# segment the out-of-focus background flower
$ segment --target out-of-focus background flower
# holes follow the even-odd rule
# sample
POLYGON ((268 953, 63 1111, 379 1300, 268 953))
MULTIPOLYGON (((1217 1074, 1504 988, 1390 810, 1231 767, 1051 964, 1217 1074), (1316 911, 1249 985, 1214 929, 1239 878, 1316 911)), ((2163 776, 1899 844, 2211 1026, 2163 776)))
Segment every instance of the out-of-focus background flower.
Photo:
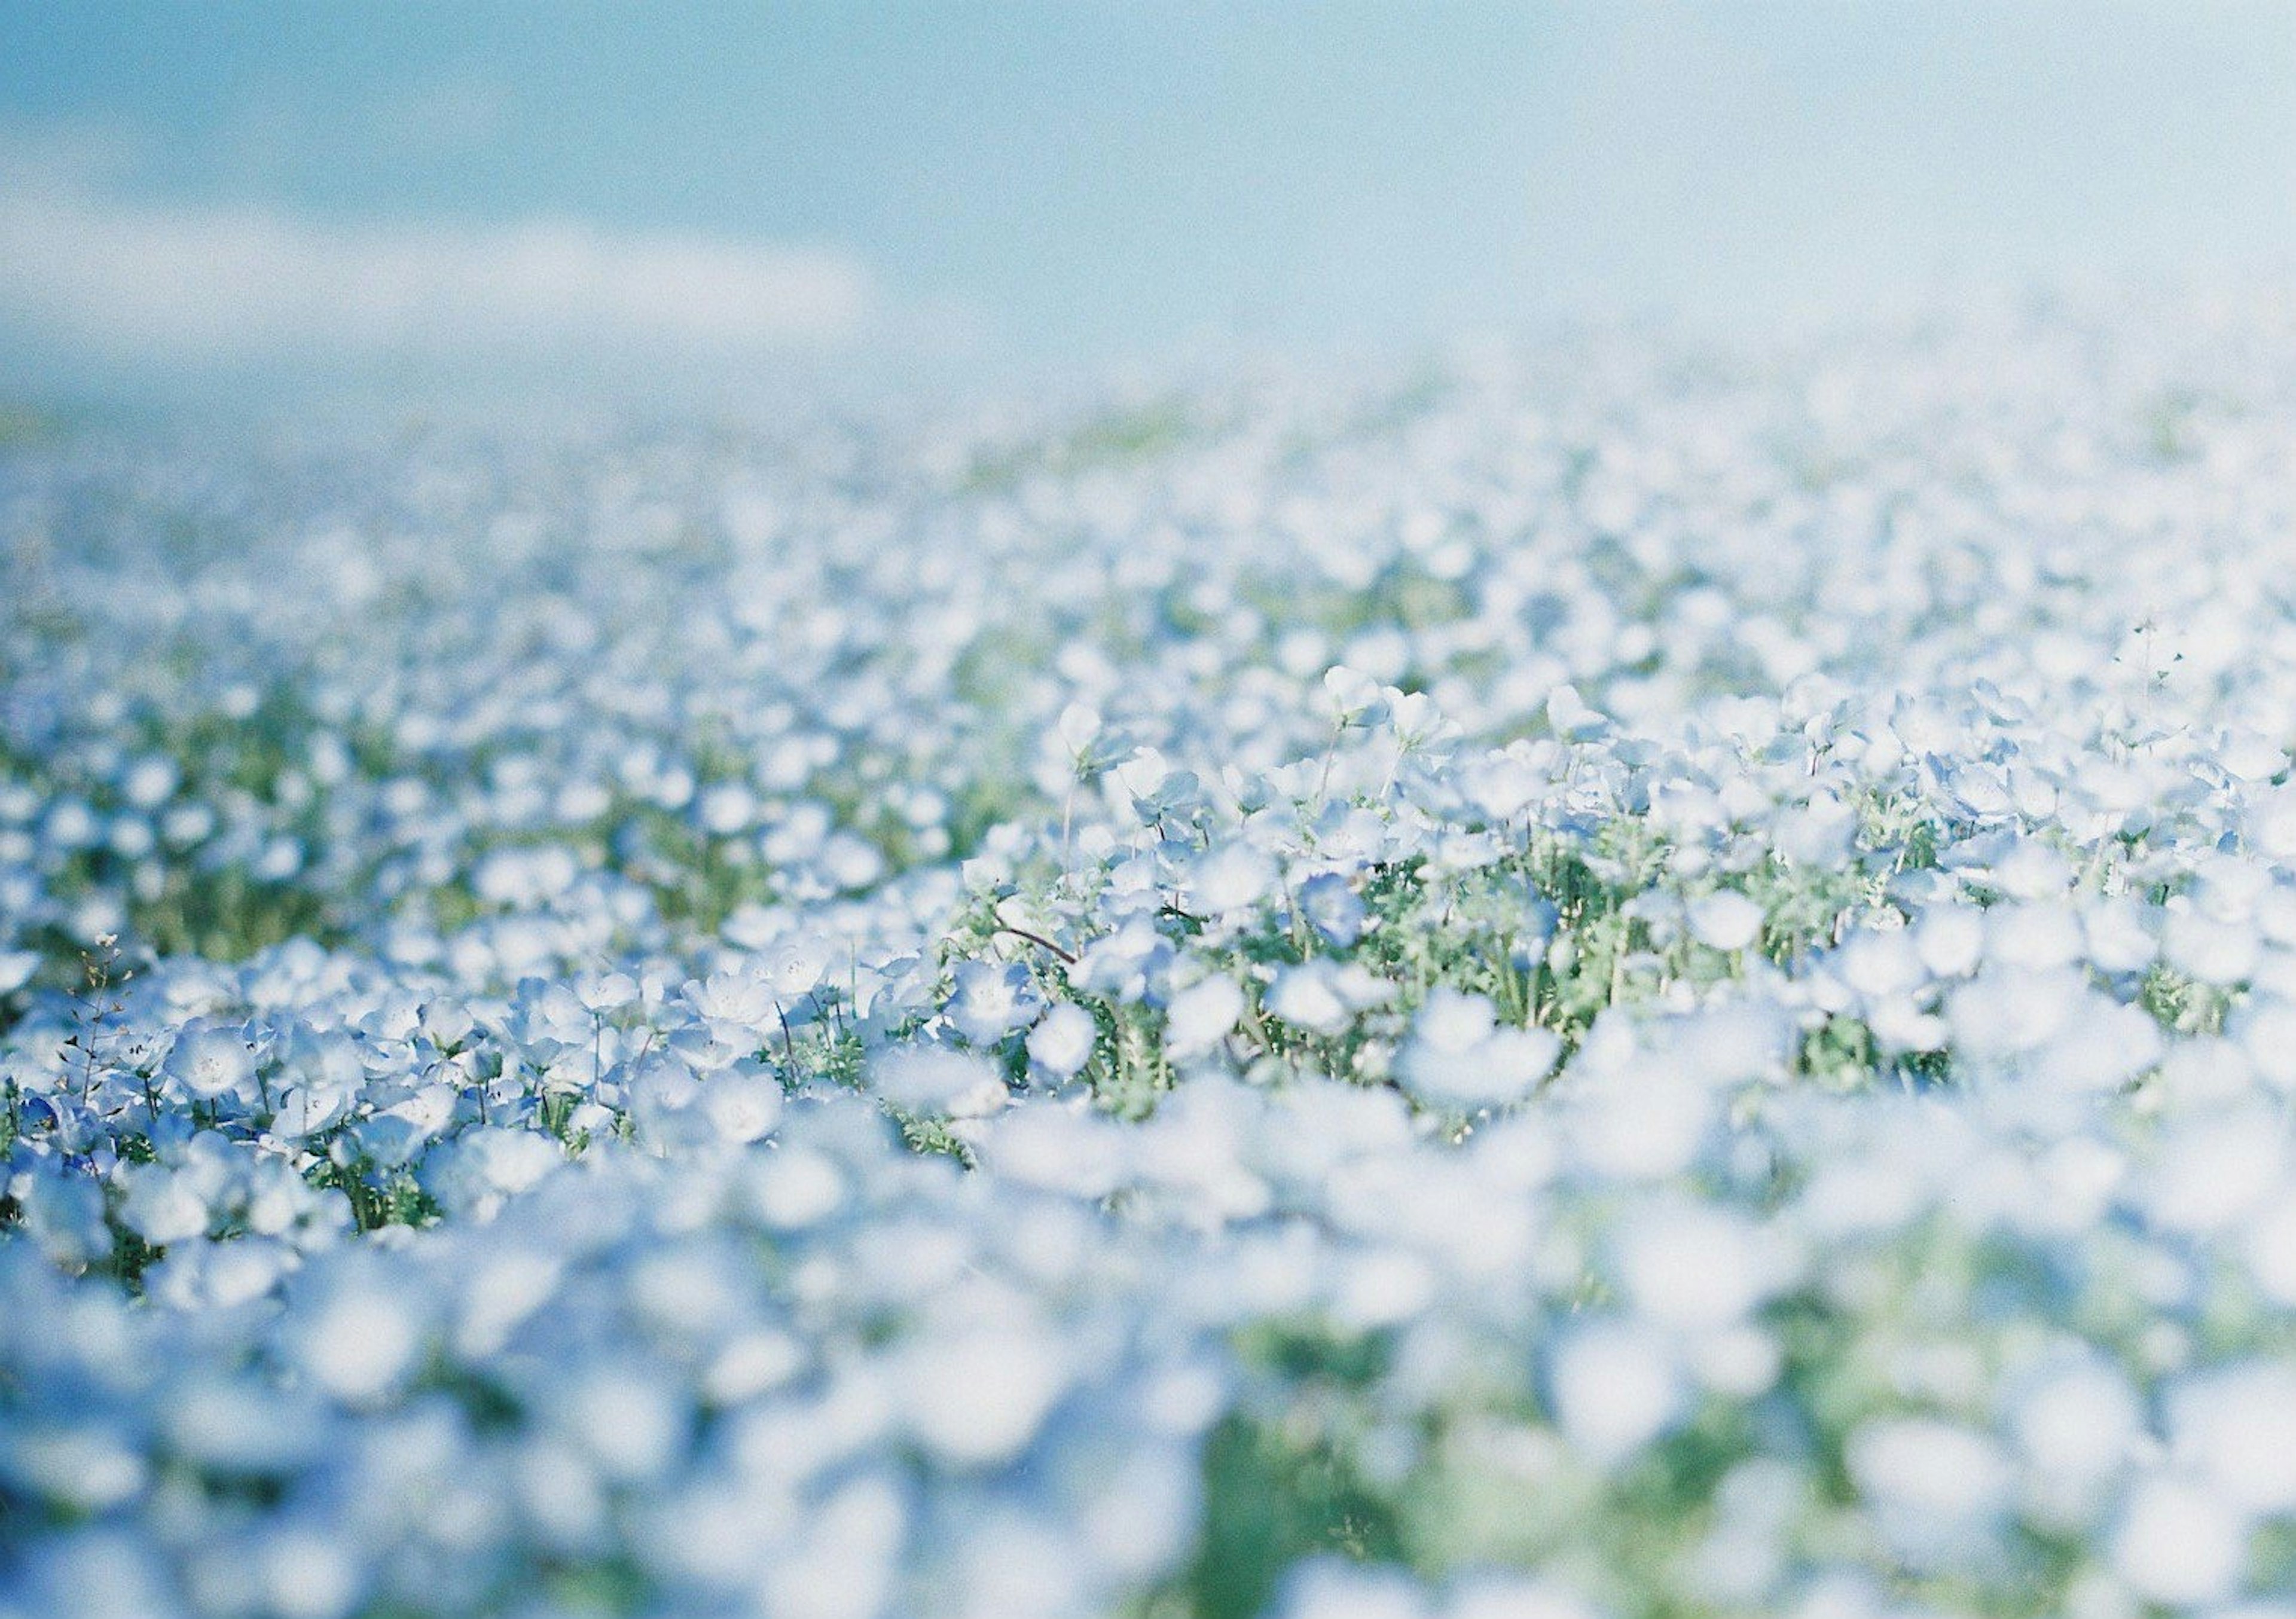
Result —
POLYGON ((1355 352, 1645 315, 1729 333, 2103 281, 2235 279, 2296 251, 2296 5, 2259 3, 1627 4, 45 4, 0 3, 0 399, 29 413, 368 397, 708 397, 791 377, 908 383, 1168 364, 1235 348, 1355 352))

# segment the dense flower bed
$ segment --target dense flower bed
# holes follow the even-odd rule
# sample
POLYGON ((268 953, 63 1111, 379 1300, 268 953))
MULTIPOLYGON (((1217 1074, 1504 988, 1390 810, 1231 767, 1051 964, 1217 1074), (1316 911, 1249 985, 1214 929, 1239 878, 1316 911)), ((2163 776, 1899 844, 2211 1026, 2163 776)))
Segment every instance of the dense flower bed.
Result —
POLYGON ((406 433, 291 452, 76 439, 0 462, 0 1615, 790 1615, 797 1619, 1498 1619, 1554 1615, 2296 1615, 2296 335, 2283 288, 2242 301, 2053 309, 1725 361, 1661 345, 1598 341, 1383 379, 1271 373, 1097 405, 590 437, 406 433))

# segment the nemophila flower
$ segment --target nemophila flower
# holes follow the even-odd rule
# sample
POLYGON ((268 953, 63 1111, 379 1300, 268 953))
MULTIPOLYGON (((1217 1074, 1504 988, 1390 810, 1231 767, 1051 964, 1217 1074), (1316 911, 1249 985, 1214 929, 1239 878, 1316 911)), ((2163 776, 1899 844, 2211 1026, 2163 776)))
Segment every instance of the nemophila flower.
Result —
POLYGON ((291 1082, 283 1074, 276 1092, 275 1106, 265 1127, 274 1134, 285 1141, 303 1141, 319 1135, 349 1116, 357 1095, 357 1088, 332 1083, 324 1075, 291 1082))
POLYGON ((1018 1108, 998 1117, 976 1145, 982 1162, 994 1162, 996 1173, 1020 1185, 1046 1189, 1085 1199, 1106 1197, 1126 1181, 1134 1144, 1128 1133, 1098 1112, 1044 1106, 1018 1108))
POLYGON ((1546 697, 1542 709, 1546 722, 1556 738, 1580 743, 1598 740, 1608 734, 1611 722, 1587 704, 1577 686, 1566 683, 1556 686, 1546 697))
POLYGON ((1070 1377, 1066 1351, 1048 1334, 1030 1322, 1005 1321, 993 1327, 920 1335, 900 1360, 894 1386, 905 1424, 928 1451, 956 1467, 977 1468, 1009 1461, 1024 1449, 1066 1389, 1070 1377))
POLYGON ((1443 1619, 1601 1619, 1604 1610, 1558 1580, 1546 1577, 1484 1574, 1470 1576, 1455 1586, 1439 1612, 1443 1619))
POLYGON ((895 1106, 916 1114, 967 1116, 996 1110, 1008 1099, 1004 1081, 988 1063, 970 1054, 942 1047, 917 1046, 891 1051, 879 1059, 873 1076, 878 1091, 895 1106))
POLYGON ((192 1024, 176 1034, 162 1068, 166 1078, 191 1098, 210 1101, 226 1097, 250 1100, 254 1089, 256 1061, 243 1029, 214 1021, 192 1024))
POLYGON ((151 1469, 126 1435, 99 1423, 54 1424, 11 1434, 0 1451, 0 1464, 17 1484, 37 1499, 45 1498, 79 1514, 100 1512, 131 1500, 147 1487, 151 1469))
POLYGON ((2259 1360, 2230 1365, 2182 1380, 2169 1392, 2167 1410, 2171 1457, 2185 1475, 2203 1481, 2233 1509, 2258 1517, 2296 1513, 2296 1362, 2259 1360))
POLYGON ((1043 1003, 1025 965, 969 961, 955 968, 954 990, 946 1009, 950 1024, 966 1041, 977 1045, 990 1045, 1033 1023, 1043 1003))
POLYGON ((772 1132, 782 1116, 783 1092, 772 1076, 758 1071, 742 1072, 738 1068, 712 1075, 702 1086, 699 1104, 722 1141, 744 1145, 758 1141, 772 1132))
POLYGON ((1210 1051, 1231 1034, 1248 1008, 1246 995, 1233 979, 1216 973, 1176 993, 1166 1007, 1165 1048, 1176 1058, 1185 1059, 1210 1051))
POLYGON ((2144 1443, 2144 1411, 2127 1375, 2098 1354, 2075 1352, 2017 1374, 2004 1389, 2006 1426, 2027 1472, 2026 1510, 2046 1526, 2071 1531, 2087 1525, 2104 1509, 2124 1471, 2144 1443))
POLYGON ((590 1049, 597 1037, 598 1018, 567 985, 528 977, 519 984, 510 1032, 523 1047, 546 1059, 558 1054, 590 1049))
POLYGON ((493 904, 510 906, 534 906, 561 896, 573 887, 581 871, 570 850, 555 845, 528 848, 505 848, 490 853, 472 869, 472 886, 479 897, 493 904))
POLYGON ((1955 989, 1947 999, 1947 1012, 1956 1048, 1978 1063, 2006 1062, 2039 1051, 2073 1023, 2087 998, 2087 987, 2078 975, 2063 966, 2050 969, 1989 967, 1967 985, 1955 989))
POLYGON ((1716 1116, 1711 1091, 1697 1079, 1661 1073, 1638 1077, 1630 1073, 1587 1074, 1577 1062, 1565 1068, 1562 1083, 1572 1090, 1571 1102, 1563 1122, 1574 1154, 1598 1174, 1640 1181, 1658 1181, 1687 1169, 1705 1146, 1716 1116))
POLYGON ((345 1266, 299 1312, 291 1327, 293 1360, 315 1388, 337 1400, 354 1405, 380 1401, 415 1369, 428 1329, 422 1310, 381 1265, 345 1266))
POLYGON ((2160 946, 2163 958, 2177 970, 2205 984, 2229 985, 2243 983, 2253 974, 2259 961, 2258 943, 2251 929, 2244 924, 2221 921, 2197 910, 2181 910, 2167 912, 2160 946))
POLYGON ((293 1260, 284 1245, 266 1238, 249 1236, 234 1240, 188 1240, 174 1246, 144 1273, 144 1297, 154 1304, 182 1312, 226 1312, 255 1304, 271 1296, 293 1260))
POLYGON ((1399 748, 1406 753, 1421 753, 1441 750, 1462 735, 1460 727, 1441 715, 1426 692, 1403 692, 1391 691, 1387 694, 1388 715, 1399 748))
POLYGON ((1786 1274, 1785 1257, 1767 1233, 1731 1212, 1690 1205, 1656 1203, 1633 1215, 1617 1239, 1615 1271, 1628 1299, 1644 1319, 1684 1332, 1713 1332, 1736 1326, 1782 1283, 1786 1274))
POLYGON ((2258 854, 2269 860, 2284 863, 2296 859, 2296 782, 2260 790, 2249 799, 2242 827, 2249 842, 2258 854))
POLYGON ((1986 942, 1986 924, 1982 913, 1972 906, 1942 905, 1924 908, 1911 928, 1917 950, 1927 970, 1939 977, 1961 977, 1974 971, 1982 959, 1986 942))
POLYGON ((763 972, 774 993, 777 1005, 789 1013, 822 985, 838 953, 830 941, 816 935, 802 935, 782 939, 764 951, 763 972))
POLYGON ((1111 803, 1126 805, 1152 822, 1159 797, 1175 770, 1165 754, 1154 747, 1142 746, 1111 769, 1103 786, 1111 803))
POLYGON ((1339 872, 1323 872, 1300 883, 1295 904, 1301 917, 1326 943, 1341 949, 1354 945, 1364 934, 1368 911, 1352 884, 1339 872))
POLYGON ((0 952, 0 994, 6 994, 21 987, 29 981, 40 965, 42 957, 37 953, 26 951, 0 952))
POLYGON ((1342 726, 1372 724, 1381 715, 1383 698, 1379 682, 1365 674, 1342 665, 1332 666, 1323 675, 1322 683, 1325 712, 1332 721, 1342 726))
POLYGON ((1903 1001, 1928 985, 1931 974, 1908 928, 1900 927, 1863 928, 1845 941, 1834 965, 1847 985, 1870 1002, 1885 1004, 1903 1001))
POLYGON ((156 1165, 131 1165, 122 1171, 119 1182, 126 1190, 119 1217, 127 1227, 145 1242, 157 1248, 206 1234, 212 1214, 199 1177, 187 1170, 156 1165))
POLYGON ((2173 1124, 2158 1151, 2148 1159, 2142 1186, 2148 1216, 2166 1230, 2199 1234, 2222 1231, 2251 1215, 2287 1183, 2291 1148, 2285 1132, 2268 1113, 2253 1105, 2207 1111, 2173 1124))
POLYGON ((1055 732, 1066 754, 1070 769, 1076 779, 1084 780, 1095 773, 1099 762, 1095 748, 1103 734, 1104 720, 1100 712, 1086 704, 1073 702, 1063 707, 1057 718, 1055 732))
POLYGON ((2193 1607, 2226 1601, 2238 1591, 2247 1565, 2247 1525, 2241 1515, 2204 1486, 2173 1475, 2154 1475, 2144 1479, 2130 1494, 2112 1539, 2112 1566, 2140 1599, 2165 1605, 2193 1607))
POLYGON ((419 1010, 420 1026, 422 1035, 440 1051, 455 1051, 466 1045, 476 1032, 476 1022, 468 1007, 439 998, 432 998, 423 1002, 419 1010))
POLYGON ((1081 1071, 1091 1057, 1099 1030, 1090 1013, 1071 1002, 1054 1004, 1028 1035, 1025 1045, 1033 1068, 1055 1081, 1068 1080, 1081 1071))
POLYGON ((274 1612, 296 1615, 300 1619, 332 1619, 354 1612, 370 1577, 357 1549, 313 1526, 289 1523, 258 1537, 251 1572, 259 1590, 274 1612))
POLYGON ((1360 1011, 1385 1003, 1392 996, 1392 987, 1359 965, 1337 963, 1326 957, 1281 969, 1265 996, 1267 1011, 1286 1023, 1312 1033, 1332 1036, 1342 1033, 1360 1011))
POLYGON ((1191 863, 1182 890, 1183 902, 1192 912, 1212 920, 1224 920, 1256 906, 1275 883, 1277 874, 1274 861, 1267 854, 1240 840, 1221 845, 1191 863))
POLYGON ((2227 1020, 2226 1034, 2234 1041, 2258 1076, 2283 1093, 2296 1089, 2296 1003, 2277 993, 2258 991, 2233 1010, 2227 1020))
POLYGON ((1778 854, 1792 863, 1819 868, 1836 866, 1848 858, 1857 827, 1857 812, 1833 795, 1823 792, 1812 795, 1807 801, 1782 811, 1774 834, 1778 854))
POLYGON ((346 1131, 344 1141, 355 1143, 359 1153, 384 1168, 398 1168, 412 1163, 452 1124, 459 1093, 445 1084, 429 1084, 360 1118, 346 1131))
POLYGON ((483 1218, 500 1209, 506 1199, 529 1191, 565 1159, 562 1150, 547 1135, 499 1127, 480 1127, 464 1132, 424 1161, 422 1174, 422 1186, 447 1209, 459 1215, 483 1218))
POLYGON ((643 1365, 606 1361, 569 1368, 561 1395, 552 1410, 553 1420, 610 1484, 625 1485, 653 1479, 666 1472, 686 1443, 690 1418, 676 1393, 643 1365))
POLYGON ((12 1179, 11 1194, 20 1206, 26 1231, 49 1262, 62 1270, 76 1272, 111 1256, 114 1241, 107 1222, 102 1186, 92 1177, 70 1173, 53 1165, 42 1165, 12 1179))
POLYGON ((1927 1568, 1984 1545, 2002 1529, 2012 1502, 2014 1471, 1997 1443, 1985 1435, 1956 1424, 1927 1417, 1883 1419, 1859 1428, 1849 1438, 1845 1463, 1866 1506, 1893 1550, 1913 1566, 1927 1568))
POLYGON ((1552 1068, 1562 1049, 1559 1037, 1544 1028, 1503 1028, 1496 1026, 1494 1009, 1488 998, 1439 987, 1420 1010, 1398 1063, 1398 1074, 1407 1092, 1436 1107, 1472 1109, 1521 1100, 1552 1068))
POLYGON ((1546 1373, 1547 1394, 1556 1424, 1571 1447, 1591 1465, 1605 1470, 1621 1466, 1676 1424, 1686 1411, 1689 1390, 1676 1353, 1652 1329, 1621 1321, 1601 1321, 1571 1327, 1554 1346, 1546 1373))
POLYGON ((1080 953, 1073 979, 1080 988, 1127 1001, 1137 1001, 1146 994, 1150 981, 1168 969, 1175 950, 1147 918, 1136 915, 1127 918, 1118 928, 1088 944, 1080 953))
MULTIPOLYGON (((681 999, 697 1020, 687 1031, 699 1038, 679 1043, 693 1059, 709 1066, 722 1066, 778 1042, 783 1012, 770 980, 760 973, 746 968, 725 969, 685 985, 681 999)), ((594 1024, 589 1037, 596 1036, 594 1024)))
POLYGON ((1733 952, 1747 949, 1756 942, 1765 918, 1761 906, 1737 891, 1725 889, 1702 896, 1689 904, 1688 921, 1691 933, 1702 944, 1719 950, 1733 952))

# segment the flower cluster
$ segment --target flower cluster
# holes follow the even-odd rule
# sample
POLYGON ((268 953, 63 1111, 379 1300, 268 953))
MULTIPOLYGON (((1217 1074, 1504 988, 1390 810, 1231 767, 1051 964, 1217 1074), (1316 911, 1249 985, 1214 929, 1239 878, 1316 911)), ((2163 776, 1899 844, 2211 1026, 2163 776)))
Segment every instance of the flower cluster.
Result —
POLYGON ((2288 1619, 2296 1578, 2296 330, 2274 289, 2250 300, 2033 312, 1735 362, 1599 341, 1401 380, 1260 375, 1163 399, 701 432, 200 452, 86 439, 11 449, 0 465, 0 1616, 792 1615, 804 1619, 1624 1619, 1677 1615, 2288 1619))

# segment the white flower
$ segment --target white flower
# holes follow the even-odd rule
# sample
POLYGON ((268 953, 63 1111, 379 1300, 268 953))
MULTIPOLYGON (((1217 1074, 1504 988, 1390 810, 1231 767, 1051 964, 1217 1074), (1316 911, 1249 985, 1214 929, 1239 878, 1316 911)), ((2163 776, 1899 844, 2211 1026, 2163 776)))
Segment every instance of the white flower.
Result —
POLYGON ((895 1106, 914 1114, 956 1116, 995 1108, 1006 1096, 1004 1083, 993 1066, 975 1055, 947 1048, 926 1045, 899 1048, 885 1053, 874 1065, 873 1075, 877 1090, 895 1106))
POLYGON ((1777 1279, 1778 1256, 1757 1228, 1733 1212, 1671 1200, 1632 1217, 1620 1242, 1618 1269, 1628 1297, 1644 1318, 1669 1327, 1693 1331, 1711 1331, 1736 1325, 1771 1292, 1777 1279))
POLYGON ((1689 904, 1688 919, 1692 934, 1702 943, 1718 950, 1734 952, 1750 948, 1757 940, 1766 915, 1759 904, 1734 890, 1723 889, 1701 896, 1689 904))
POLYGON ((346 1402, 363 1403, 379 1400, 413 1370, 422 1349, 425 1327, 421 1312, 379 1266, 343 1267, 321 1297, 309 1303, 294 1320, 298 1364, 318 1388, 346 1402))
POLYGON ((1070 760, 1072 768, 1082 774, 1088 767, 1093 756, 1094 745, 1102 734, 1103 722, 1102 714, 1086 704, 1072 702, 1063 707, 1056 721, 1056 732, 1070 760))
POLYGON ((29 982, 40 965, 41 958, 35 951, 0 952, 0 996, 12 993, 29 982))
POLYGON ((1054 1080, 1072 1078, 1089 1061, 1097 1038, 1097 1026, 1090 1013, 1072 1003, 1062 1002, 1052 1007, 1029 1035, 1025 1044, 1034 1068, 1054 1080))
POLYGON ((1994 1533, 2008 1507, 2014 1472, 1992 1440, 1971 1429, 1932 1418, 1887 1419, 1858 1429, 1849 1440, 1845 1458, 1850 1476, 1871 1507, 1884 1534, 1900 1555, 1919 1565, 1931 1566, 1994 1533))
POLYGON ((972 960, 959 964, 954 972, 955 987, 947 1010, 950 1022, 965 1040, 976 1045, 991 1045, 1032 1023, 1043 1003, 1024 965, 972 960))
POLYGON ((2195 910, 2171 912, 2167 915, 2161 951, 2171 967, 2205 984, 2226 985, 2239 984, 2253 975, 2259 958, 2258 944, 2252 926, 2219 920, 2195 910))
POLYGON ((301 1140, 322 1132, 348 1116, 353 1101, 353 1093, 345 1090, 304 1084, 290 1084, 280 1091, 276 1108, 267 1127, 272 1132, 287 1141, 301 1140))
POLYGON ((434 998, 424 1002, 421 1010, 421 1026, 423 1036, 441 1051, 457 1050, 470 1040, 475 1029, 475 1020, 466 1006, 454 1001, 434 998))
POLYGON ((1332 667, 1322 676, 1326 713, 1341 725, 1373 722, 1376 717, 1382 699, 1379 682, 1341 664, 1332 667))
POLYGON ((1623 1464, 1674 1425, 1685 1411, 1688 1388, 1677 1360, 1654 1331, 1628 1322, 1605 1320, 1570 1329, 1557 1347, 1547 1379, 1556 1422, 1571 1446, 1597 1468, 1608 1470, 1623 1464))
POLYGON ((838 953, 829 940, 813 936, 799 936, 783 939, 766 951, 762 965, 763 977, 778 1007, 788 1010, 817 988, 838 953))
POLYGON ((1554 734, 1559 738, 1579 742, 1598 740, 1611 730, 1610 722, 1587 704, 1576 686, 1566 683, 1555 686, 1546 698, 1544 713, 1554 734))
POLYGON ((1343 950, 1356 944, 1364 931, 1366 912, 1364 902, 1346 879, 1335 873, 1325 872, 1310 879, 1299 890, 1298 909, 1309 926, 1327 942, 1343 950))
POLYGON ((566 1160, 564 1149, 551 1136, 533 1131, 483 1126, 465 1131, 425 1163, 422 1182, 452 1213, 482 1218, 491 1214, 505 1198, 529 1191, 566 1160))
POLYGON ((920 1337, 903 1353, 893 1386, 910 1428, 927 1450, 955 1466, 979 1467, 1008 1461, 1021 1452, 1065 1391, 1070 1378, 1069 1353, 1051 1334, 1024 1324, 966 1329, 948 1336, 929 1333, 920 1337))
MULTIPOLYGON (((1685 1170, 1695 1159, 1714 1121, 1714 1101, 1708 1089, 1690 1076, 1659 1070, 1603 1075, 1583 1092, 1566 1118, 1571 1142, 1579 1158, 1597 1174, 1639 1180, 1657 1180, 1685 1170)), ((1562 1082, 1568 1084, 1578 1070, 1575 1061, 1562 1082)))
POLYGON ((1931 906, 1923 911, 1913 929, 1917 950, 1927 970, 1939 977, 1962 977, 1975 970, 1984 952, 1986 928, 1983 912, 1971 906, 1931 906))
POLYGON ((1397 1067, 1404 1087, 1414 1096, 1439 1107, 1472 1109, 1521 1100, 1551 1071, 1561 1050, 1561 1038, 1547 1029, 1496 1027, 1494 1009, 1487 998, 1438 986, 1418 1013, 1397 1067))
POLYGON ((1357 965, 1340 965, 1324 957, 1281 969, 1264 999, 1268 1011, 1287 1024, 1321 1034, 1336 1035, 1346 1031, 1357 1012, 1381 1004, 1391 996, 1393 988, 1357 965))
POLYGON ((121 1171, 120 1181, 127 1190, 120 1212, 121 1222, 152 1247, 161 1247, 202 1236, 209 1228, 212 1214, 198 1186, 198 1176, 187 1170, 173 1169, 159 1165, 130 1165, 121 1171))
POLYGON ((1972 981, 1952 991, 1946 1006, 1955 1050, 1966 1058, 1981 1062, 2003 1062, 2038 1051, 2071 1024, 2088 995, 2080 976, 2070 969, 2042 970, 1988 966, 1972 981))
POLYGON ((255 1568, 268 1610, 286 1619, 340 1619, 356 1607, 366 1574, 360 1565, 357 1548, 315 1525, 291 1525, 264 1533, 258 1541, 255 1568))
POLYGON ((2227 1114, 2205 1115, 2178 1123, 2161 1147, 2146 1178, 2147 1202, 2153 1218, 2169 1230, 2202 1234, 2224 1230, 2260 1206, 2285 1185, 2289 1151, 2279 1121, 2260 1108, 2244 1108, 2227 1114))
POLYGON ((190 1025, 177 1035, 162 1068, 165 1076, 192 1096, 205 1100, 252 1093, 257 1063, 243 1030, 219 1023, 203 1022, 190 1025))
POLYGON ((1226 920, 1259 904, 1277 879, 1275 862, 1266 853, 1241 841, 1230 841, 1200 856, 1190 864, 1183 893, 1187 910, 1208 920, 1226 920))
POLYGON ((2040 1370, 2019 1380, 2009 1391, 2008 1428, 2037 1483, 2044 1509, 2058 1520, 2078 1523, 2103 1499, 2128 1461, 2142 1432, 2144 1411, 2127 1377, 2100 1356, 2086 1355, 2040 1370))
POLYGON ((2194 1476, 2206 1480, 2229 1506, 2259 1516, 2296 1513, 2296 1364, 2252 1360, 2188 1379, 2173 1390, 2168 1403, 2172 1454, 2194 1476))
POLYGON ((611 1361, 574 1369, 559 1388, 549 1416, 608 1479, 627 1485, 657 1479, 668 1471, 685 1441, 687 1419, 680 1393, 646 1365, 611 1361))
POLYGON ((1321 958, 1281 969, 1265 996, 1266 1006, 1270 1014, 1293 1026, 1327 1036, 1341 1034, 1352 1020, 1353 1010, 1338 988, 1336 966, 1321 958))
POLYGON ((2174 1476, 2157 1476, 2143 1480, 2130 1495, 2112 1544, 2112 1565, 2140 1599, 2164 1605, 2188 1607, 2219 1601, 2232 1595, 2240 1582, 2246 1561, 2247 1524, 2214 1493, 2174 1476))
MULTIPOLYGON (((773 979, 764 971, 750 969, 726 969, 684 986, 683 997, 719 1043, 733 1047, 757 1046, 769 1030, 778 1030, 783 1008, 773 979)), ((585 1041, 589 1037, 590 1020, 586 1012, 578 1022, 568 1022, 557 1034, 562 1040, 570 1035, 585 1041)))
POLYGON ((1817 793, 1802 805, 1788 808, 1779 815, 1773 835, 1779 855, 1795 865, 1831 869, 1842 863, 1849 854, 1857 828, 1857 811, 1829 793, 1817 793))
MULTIPOLYGON (((114 1244, 106 1222, 103 1189, 93 1179, 62 1172, 53 1165, 45 1165, 18 1181, 15 1194, 20 1205, 26 1229, 50 1263, 65 1271, 78 1271, 110 1256, 114 1244)), ((205 1229, 203 1208, 195 1231, 205 1229)), ((164 1216, 154 1216, 155 1222, 164 1223, 164 1216)))
POLYGON ((721 1140, 743 1145, 760 1140, 774 1130, 783 1113, 783 1095, 780 1083, 764 1073, 733 1070, 712 1075, 701 1087, 701 1106, 721 1140))
POLYGON ((1182 1059, 1196 1056, 1214 1048, 1233 1031, 1246 1009, 1246 996, 1234 980, 1216 973, 1175 995, 1167 1008, 1166 1047, 1172 1058, 1182 1059))

